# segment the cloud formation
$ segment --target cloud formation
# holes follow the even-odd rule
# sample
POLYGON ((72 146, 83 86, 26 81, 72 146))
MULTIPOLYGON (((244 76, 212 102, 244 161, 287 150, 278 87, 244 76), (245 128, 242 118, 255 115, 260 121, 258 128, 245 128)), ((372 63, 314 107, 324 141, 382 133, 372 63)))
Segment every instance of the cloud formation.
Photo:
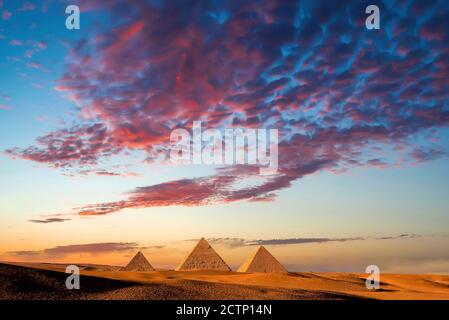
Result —
POLYGON ((0 110, 10 110, 14 108, 10 106, 9 105, 1 104, 0 104, 0 110))
POLYGON ((132 190, 123 201, 87 206, 78 211, 82 215, 106 214, 129 208, 180 205, 200 205, 238 201, 272 201, 278 192, 304 176, 321 171, 343 172, 357 166, 371 166, 382 168, 407 162, 428 161, 448 154, 428 138, 430 131, 436 134, 449 126, 449 48, 449 19, 444 15, 449 6, 447 2, 402 1, 393 5, 390 1, 379 1, 383 19, 382 28, 374 33, 364 27, 366 3, 350 1, 262 1, 201 2, 190 0, 157 3, 138 1, 110 1, 92 6, 91 10, 106 9, 118 24, 105 30, 96 30, 95 36, 82 39, 70 53, 65 74, 58 82, 57 89, 67 95, 82 110, 80 124, 53 132, 37 139, 36 144, 27 148, 13 148, 7 151, 10 155, 60 168, 82 170, 124 150, 140 150, 148 153, 148 157, 167 150, 171 130, 178 127, 189 127, 193 121, 201 119, 206 127, 250 127, 279 128, 281 137, 278 174, 257 185, 240 187, 237 180, 249 181, 256 171, 249 167, 233 167, 218 171, 212 176, 166 182, 132 190), (399 159, 382 156, 386 148, 392 148, 399 159), (417 145, 418 137, 425 141, 417 145))
MULTIPOLYGON (((271 245, 283 245, 304 244, 317 243, 340 242, 358 241, 371 240, 387 240, 404 239, 417 238, 422 236, 415 234, 403 234, 395 236, 373 237, 357 237, 335 238, 296 238, 274 239, 266 239, 252 240, 241 238, 209 238, 208 241, 212 244, 218 244, 225 245, 231 247, 256 246, 271 245)), ((188 239, 187 241, 197 241, 200 239, 188 239)))
POLYGON ((3 10, 2 13, 2 19, 5 21, 9 20, 11 18, 12 14, 11 12, 7 10, 3 10))
POLYGON ((35 10, 35 5, 33 3, 29 2, 24 2, 26 3, 23 3, 21 7, 17 10, 20 11, 31 11, 35 10))
POLYGON ((108 134, 105 126, 101 124, 95 124, 93 125, 82 125, 54 132, 39 138, 36 142, 37 146, 31 146, 25 149, 10 149, 6 151, 8 154, 37 162, 41 163, 45 163, 57 168, 69 166, 74 164, 83 165, 92 165, 96 164, 99 157, 106 157, 112 154, 118 153, 120 149, 116 147, 112 141, 113 140, 108 134))
POLYGON ((35 223, 46 224, 51 223, 55 223, 69 221, 72 219, 62 218, 46 218, 44 219, 33 219, 27 220, 30 222, 35 223))
POLYGON ((111 252, 124 251, 135 250, 139 249, 138 243, 132 242, 107 242, 105 243, 101 243, 79 244, 63 246, 58 246, 42 250, 32 251, 19 251, 7 252, 10 254, 19 256, 42 255, 66 255, 76 253, 100 253, 111 252))

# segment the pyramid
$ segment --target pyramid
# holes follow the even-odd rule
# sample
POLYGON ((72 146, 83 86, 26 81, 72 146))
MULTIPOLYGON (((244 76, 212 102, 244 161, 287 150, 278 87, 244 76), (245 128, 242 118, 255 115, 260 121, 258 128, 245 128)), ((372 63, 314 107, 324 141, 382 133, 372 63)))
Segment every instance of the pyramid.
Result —
POLYGON ((155 270, 145 257, 141 251, 139 251, 127 265, 127 266, 122 269, 122 271, 155 271, 155 270))
POLYGON ((176 270, 178 271, 193 270, 209 270, 228 271, 232 270, 229 267, 210 245, 205 238, 201 238, 197 244, 192 251, 176 270))
POLYGON ((262 246, 253 254, 246 261, 238 270, 238 272, 263 273, 287 273, 287 271, 281 263, 272 256, 266 248, 262 246))

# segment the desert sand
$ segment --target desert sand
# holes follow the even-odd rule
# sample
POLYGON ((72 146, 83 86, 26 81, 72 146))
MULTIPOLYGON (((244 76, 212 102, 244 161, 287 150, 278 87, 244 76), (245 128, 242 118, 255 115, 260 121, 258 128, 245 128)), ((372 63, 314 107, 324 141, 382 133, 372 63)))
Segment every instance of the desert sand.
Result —
POLYGON ((45 263, 37 264, 1 263, 0 268, 0 299, 174 299, 321 299, 449 299, 449 275, 420 275, 381 274, 381 289, 376 291, 366 290, 364 280, 366 274, 348 273, 297 273, 247 273, 212 271, 159 271, 137 272, 120 271, 120 267, 96 265, 79 265, 81 270, 81 290, 66 290, 64 283, 68 275, 64 273, 66 265, 45 263))

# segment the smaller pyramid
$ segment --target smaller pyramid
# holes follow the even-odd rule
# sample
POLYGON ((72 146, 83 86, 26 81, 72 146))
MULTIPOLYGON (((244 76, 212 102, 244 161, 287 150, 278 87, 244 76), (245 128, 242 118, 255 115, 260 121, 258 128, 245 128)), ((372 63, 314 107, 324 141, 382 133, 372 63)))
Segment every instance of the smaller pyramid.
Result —
POLYGON ((141 251, 139 251, 127 265, 127 266, 122 269, 122 271, 132 271, 136 272, 143 271, 155 271, 155 270, 145 257, 141 251))
POLYGON ((197 244, 192 251, 176 270, 181 271, 206 270, 231 271, 229 267, 224 261, 210 245, 205 238, 201 238, 197 244))
POLYGON ((249 257, 246 261, 238 270, 238 272, 261 273, 286 273, 288 272, 280 262, 275 258, 271 254, 265 247, 261 246, 254 254, 249 257))

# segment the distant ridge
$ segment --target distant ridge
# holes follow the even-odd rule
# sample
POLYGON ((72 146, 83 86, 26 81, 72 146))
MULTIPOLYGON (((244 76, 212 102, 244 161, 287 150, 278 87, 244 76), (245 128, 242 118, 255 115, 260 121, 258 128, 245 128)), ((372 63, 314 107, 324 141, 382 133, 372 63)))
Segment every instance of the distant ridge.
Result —
POLYGON ((287 273, 287 271, 283 265, 276 259, 271 254, 265 247, 261 246, 254 254, 249 257, 246 261, 238 270, 238 272, 261 273, 287 273))
POLYGON ((141 251, 139 251, 127 265, 127 266, 122 269, 122 271, 155 271, 155 270, 145 257, 141 251))
POLYGON ((178 271, 193 270, 209 270, 228 271, 232 271, 229 267, 210 245, 205 238, 201 238, 197 244, 192 251, 176 270, 178 271))

